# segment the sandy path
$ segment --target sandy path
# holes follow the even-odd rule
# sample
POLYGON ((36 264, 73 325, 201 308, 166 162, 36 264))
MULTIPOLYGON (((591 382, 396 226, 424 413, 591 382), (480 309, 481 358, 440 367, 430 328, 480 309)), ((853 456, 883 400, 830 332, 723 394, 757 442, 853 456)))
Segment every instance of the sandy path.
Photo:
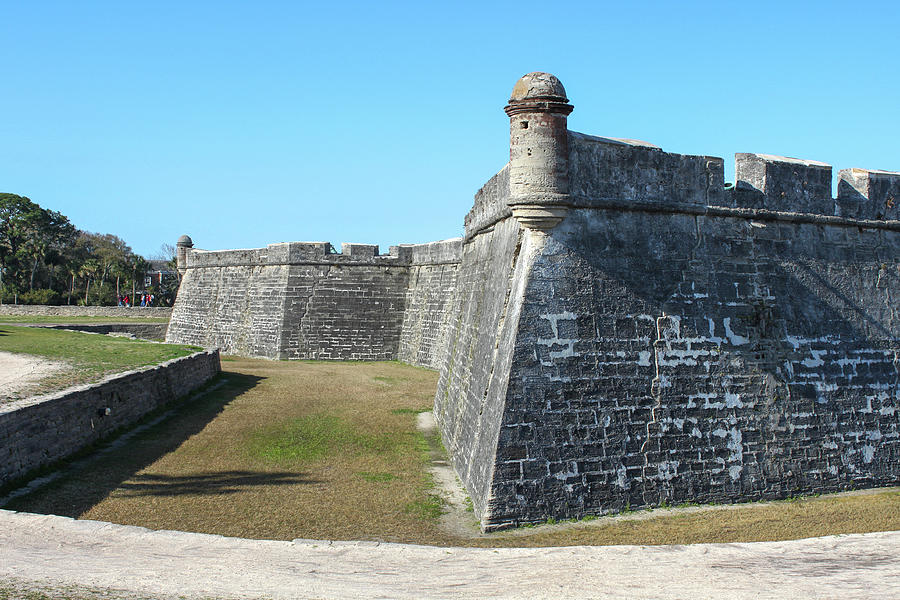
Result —
POLYGON ((69 585, 119 589, 152 597, 307 598, 649 598, 735 599, 832 598, 900 598, 900 532, 839 536, 783 542, 644 547, 635 546, 495 549, 445 548, 360 542, 260 541, 191 533, 147 530, 143 528, 0 510, 0 577, 59 586, 69 585))
POLYGON ((35 382, 64 368, 65 364, 44 359, 37 357, 0 351, 0 401, 11 398, 35 382))

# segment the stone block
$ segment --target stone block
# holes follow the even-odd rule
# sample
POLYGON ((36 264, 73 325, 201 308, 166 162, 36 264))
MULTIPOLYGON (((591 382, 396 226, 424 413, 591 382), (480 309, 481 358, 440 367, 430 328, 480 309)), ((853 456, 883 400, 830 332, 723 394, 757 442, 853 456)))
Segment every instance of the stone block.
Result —
POLYGON ((370 258, 378 256, 379 250, 377 245, 350 243, 341 243, 341 255, 357 258, 370 258))
POLYGON ((737 191, 734 196, 736 205, 747 208, 757 208, 785 212, 810 213, 824 215, 833 214, 831 178, 832 169, 830 165, 816 161, 762 154, 744 153, 736 153, 735 158, 735 171, 737 191))
POLYGON ((852 168, 839 171, 838 195, 836 201, 836 215, 853 218, 881 220, 900 220, 900 173, 893 172, 852 168))

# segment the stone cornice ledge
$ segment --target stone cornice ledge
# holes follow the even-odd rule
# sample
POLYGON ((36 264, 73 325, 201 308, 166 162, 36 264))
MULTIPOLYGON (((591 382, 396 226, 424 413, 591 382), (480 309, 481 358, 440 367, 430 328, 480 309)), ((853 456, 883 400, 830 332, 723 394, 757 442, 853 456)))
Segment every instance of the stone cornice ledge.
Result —
POLYGON ((857 227, 900 231, 900 220, 872 220, 808 213, 775 211, 764 209, 701 205, 699 204, 611 199, 605 198, 601 199, 573 196, 569 207, 577 209, 596 209, 679 214, 725 217, 759 221, 773 221, 827 225, 843 227, 857 227))

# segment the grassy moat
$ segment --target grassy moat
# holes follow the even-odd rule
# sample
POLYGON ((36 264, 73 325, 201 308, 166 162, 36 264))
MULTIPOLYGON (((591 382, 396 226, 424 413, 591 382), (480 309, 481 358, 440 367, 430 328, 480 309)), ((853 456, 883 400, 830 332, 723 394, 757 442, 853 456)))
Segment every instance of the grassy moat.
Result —
POLYGON ((435 446, 416 427, 417 413, 430 410, 438 373, 397 363, 271 361, 225 357, 221 385, 190 404, 179 407, 171 417, 137 435, 116 451, 100 455, 67 471, 63 477, 29 495, 15 499, 3 508, 150 527, 266 539, 344 539, 473 546, 532 546, 590 544, 652 544, 757 541, 900 529, 900 491, 896 488, 768 503, 664 509, 480 535, 473 513, 448 506, 428 475, 429 449, 435 446), (456 524, 448 528, 447 514, 457 512, 456 524))

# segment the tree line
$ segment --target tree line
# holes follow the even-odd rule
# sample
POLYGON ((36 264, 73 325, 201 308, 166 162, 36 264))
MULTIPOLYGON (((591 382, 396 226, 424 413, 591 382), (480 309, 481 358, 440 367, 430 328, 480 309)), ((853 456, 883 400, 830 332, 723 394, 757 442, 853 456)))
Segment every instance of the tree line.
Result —
POLYGON ((95 233, 79 230, 61 213, 43 208, 26 197, 0 192, 0 303, 41 304, 116 305, 122 297, 151 292, 157 298, 155 305, 171 305, 178 285, 173 246, 163 245, 160 257, 168 262, 161 278, 156 270, 148 285, 147 274, 152 270, 149 261, 132 251, 125 241, 115 235, 95 233))

